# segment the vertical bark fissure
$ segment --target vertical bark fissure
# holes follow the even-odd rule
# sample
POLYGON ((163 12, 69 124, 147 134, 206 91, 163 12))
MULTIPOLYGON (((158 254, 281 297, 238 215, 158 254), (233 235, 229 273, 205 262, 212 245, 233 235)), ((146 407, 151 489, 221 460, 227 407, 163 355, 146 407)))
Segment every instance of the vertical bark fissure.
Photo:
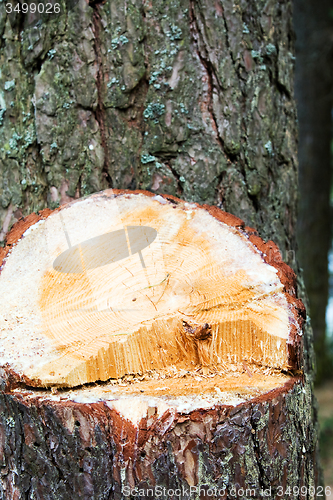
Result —
MULTIPOLYGON (((58 484, 62 481, 66 480, 66 476, 62 470, 61 466, 58 462, 55 454, 56 450, 57 449, 51 450, 48 446, 47 449, 49 451, 48 456, 50 462, 54 468, 58 476, 58 484)), ((47 442, 51 442, 51 438, 52 434, 50 429, 48 427, 48 429, 45 433, 45 446, 47 442)), ((42 414, 38 414, 39 418, 42 419, 42 414)))
POLYGON ((0 226, 0 241, 3 241, 8 231, 9 226, 11 217, 12 217, 13 211, 13 207, 12 203, 10 203, 7 209, 7 211, 3 224, 2 229, 0 226))
POLYGON ((261 455, 260 450, 259 440, 257 436, 257 425, 253 418, 252 414, 251 423, 252 427, 251 432, 251 437, 253 446, 254 454, 254 455, 259 472, 258 476, 258 480, 260 488, 263 490, 270 485, 268 480, 264 469, 262 463, 260 459, 261 455))
MULTIPOLYGON (((291 99, 291 95, 290 92, 287 87, 280 82, 278 77, 275 78, 275 83, 276 87, 280 93, 286 96, 289 100, 291 99)), ((279 59, 280 49, 279 51, 279 46, 277 46, 277 59, 279 59)))
POLYGON ((94 11, 92 16, 93 24, 93 28, 95 39, 94 44, 94 48, 96 56, 96 60, 98 67, 96 80, 98 100, 95 116, 100 128, 101 140, 101 144, 104 151, 104 163, 102 171, 102 175, 107 182, 110 188, 113 187, 113 182, 110 173, 109 153, 107 141, 106 119, 105 114, 105 110, 103 102, 104 75, 103 68, 103 61, 101 51, 100 31, 101 27, 101 19, 98 10, 98 3, 90 3, 94 11))
POLYGON ((146 47, 147 47, 147 43, 146 32, 147 28, 146 21, 146 15, 145 10, 142 5, 141 11, 144 25, 145 25, 145 33, 142 41, 144 49, 144 59, 145 73, 143 78, 143 82, 145 82, 145 98, 142 107, 140 111, 140 123, 139 127, 141 132, 140 142, 138 150, 138 163, 140 169, 141 167, 141 153, 144 142, 144 136, 145 130, 143 118, 144 106, 148 92, 149 88, 149 82, 147 78, 148 59, 146 47))
POLYGON ((83 196, 82 195, 82 180, 83 174, 81 173, 77 182, 77 189, 79 197, 83 196))
MULTIPOLYGON (((231 47, 229 37, 229 31, 225 15, 225 9, 223 4, 223 0, 221 0, 222 10, 222 16, 225 32, 226 46, 228 50, 229 54, 235 70, 235 73, 240 81, 241 78, 238 69, 231 47)), ((248 193, 249 198, 252 203, 255 212, 259 213, 259 204, 256 196, 254 196, 248 193)), ((245 184, 246 182, 246 175, 244 163, 241 161, 237 163, 239 164, 240 172, 242 174, 245 184)), ((237 157, 229 154, 229 158, 231 161, 235 161, 237 157)), ((223 90, 220 88, 220 93, 223 90)))
MULTIPOLYGON (((244 183, 246 184, 246 177, 245 166, 242 161, 238 161, 239 155, 226 150, 223 139, 220 135, 219 131, 217 118, 214 110, 213 99, 214 87, 218 93, 222 93, 223 91, 214 67, 209 58, 209 49, 206 45, 203 36, 201 36, 201 42, 205 49, 205 55, 201 51, 196 37, 200 38, 200 28, 196 16, 194 6, 195 0, 190 0, 190 10, 191 32, 193 41, 200 61, 206 72, 208 81, 208 94, 209 100, 208 107, 211 117, 212 125, 216 135, 216 139, 224 156, 227 158, 228 166, 237 164, 244 183)), ((224 13, 224 8, 222 7, 223 15, 223 23, 225 30, 226 45, 237 76, 240 80, 240 77, 232 52, 230 45, 227 25, 224 13)), ((260 209, 257 197, 249 195, 249 199, 251 202, 256 213, 258 213, 260 209)), ((223 173, 220 175, 221 179, 217 184, 216 190, 218 193, 222 189, 220 185, 223 178, 223 173)))
POLYGON ((172 173, 175 178, 176 178, 177 182, 177 188, 180 195, 183 194, 183 187, 180 179, 181 175, 171 166, 169 162, 167 162, 164 160, 165 165, 167 166, 172 173))
MULTIPOLYGON (((190 0, 190 10, 190 22, 192 38, 197 54, 202 65, 207 75, 208 91, 208 110, 210 114, 211 118, 212 125, 216 135, 216 139, 223 153, 223 154, 227 156, 224 148, 224 144, 222 139, 219 134, 217 121, 214 113, 213 104, 213 99, 214 77, 218 84, 218 81, 214 71, 214 69, 209 58, 207 48, 205 48, 205 53, 204 55, 200 49, 199 44, 196 38, 200 38, 200 30, 198 22, 196 16, 194 6, 194 0, 190 0)), ((201 38, 202 43, 205 47, 205 43, 202 36, 201 38)), ((230 158, 231 162, 234 158, 230 158)))
MULTIPOLYGON (((132 91, 135 92, 139 95, 141 86, 144 88, 144 94, 143 103, 140 109, 139 117, 132 122, 132 126, 135 126, 140 132, 140 143, 137 152, 137 157, 138 165, 142 166, 141 165, 141 156, 142 148, 144 141, 144 136, 145 130, 144 123, 143 119, 144 105, 149 88, 149 84, 146 73, 145 73, 143 77, 132 91)), ((136 176, 139 174, 135 171, 136 176)), ((146 69, 147 67, 146 63, 145 65, 146 69)), ((155 155, 156 157, 159 155, 155 155)), ((145 15, 144 18, 145 20, 145 15)))
MULTIPOLYGON (((17 414, 18 418, 15 419, 15 427, 12 431, 19 435, 19 453, 15 449, 16 454, 20 457, 18 460, 19 465, 21 466, 21 470, 23 469, 22 465, 22 461, 24 456, 24 433, 23 426, 24 416, 21 405, 17 405, 17 414), (17 432, 16 425, 19 425, 19 432, 17 432)), ((29 484, 28 493, 32 488, 32 476, 25 471, 30 477, 29 484)), ((6 404, 8 410, 8 414, 11 414, 11 411, 9 402, 7 399, 6 404)), ((17 448, 17 440, 15 436, 15 443, 17 448)), ((30 498, 27 493, 27 500, 30 498)))
MULTIPOLYGON (((182 184, 180 180, 181 175, 171 166, 167 158, 160 152, 155 152, 155 150, 153 154, 156 159, 162 162, 168 168, 175 178, 177 183, 177 194, 182 195, 184 190, 182 184)), ((140 116, 137 122, 137 126, 141 133, 141 141, 138 150, 138 163, 142 169, 141 158, 141 153, 144 142, 145 129, 143 116, 145 99, 144 98, 142 107, 140 110, 140 116)), ((144 48, 144 57, 145 61, 144 63, 146 71, 141 81, 136 88, 138 88, 142 81, 145 86, 145 97, 147 96, 149 88, 149 80, 147 74, 147 70, 149 66, 148 58, 149 50, 147 50, 147 38, 145 35, 142 41, 144 48)), ((146 13, 144 8, 141 9, 144 24, 145 24, 147 31, 147 18, 146 13)))
POLYGON ((225 200, 226 202, 225 195, 225 189, 223 185, 224 177, 225 179, 226 172, 221 172, 218 176, 215 190, 216 194, 217 205, 220 209, 224 210, 225 200))
POLYGON ((229 31, 225 15, 225 9, 223 5, 223 0, 221 0, 222 10, 222 17, 225 31, 226 45, 227 48, 236 73, 239 80, 240 79, 241 79, 235 59, 231 48, 229 37, 229 31))

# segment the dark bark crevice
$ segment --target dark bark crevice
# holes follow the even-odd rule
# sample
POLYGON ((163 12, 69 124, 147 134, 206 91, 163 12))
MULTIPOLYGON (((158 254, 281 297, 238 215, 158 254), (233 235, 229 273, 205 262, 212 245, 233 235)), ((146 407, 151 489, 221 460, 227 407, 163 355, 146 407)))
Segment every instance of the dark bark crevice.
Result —
POLYGON ((221 0, 222 9, 221 10, 222 16, 225 32, 225 36, 227 49, 228 51, 235 70, 235 72, 239 80, 242 80, 241 75, 239 71, 239 67, 236 60, 235 61, 234 55, 231 48, 229 37, 229 31, 225 14, 225 8, 223 5, 223 0, 221 0))
POLYGON ((178 194, 181 195, 183 194, 183 186, 181 180, 180 181, 181 175, 171 166, 170 162, 165 161, 165 164, 169 170, 170 170, 177 181, 177 186, 178 194))
POLYGON ((226 173, 227 172, 223 171, 217 176, 216 187, 215 189, 216 193, 217 207, 223 210, 224 210, 225 201, 226 201, 225 195, 224 180, 226 173))
POLYGON ((257 434, 256 424, 252 419, 251 424, 252 422, 251 436, 253 447, 254 455, 256 462, 255 462, 258 468, 259 473, 258 476, 259 485, 261 490, 263 490, 271 485, 267 477, 263 466, 261 453, 260 451, 260 447, 259 440, 256 434, 257 434))
MULTIPOLYGON (((136 109, 137 111, 135 118, 120 115, 128 128, 135 128, 139 130, 141 140, 136 154, 137 164, 141 167, 141 154, 144 141, 145 127, 143 115, 145 107, 145 103, 149 88, 149 84, 146 72, 136 86, 131 90, 132 104, 127 109, 128 114, 131 115, 131 110, 136 109)), ((136 166, 132 166, 135 173, 130 189, 135 189, 139 187, 138 183, 139 173, 137 170, 136 166)), ((120 112, 123 111, 119 108, 115 108, 120 112)), ((145 64, 146 70, 147 72, 147 64, 145 64)), ((155 156, 158 157, 158 156, 155 152, 155 156)), ((145 41, 143 38, 143 44, 145 41)), ((143 17, 145 20, 145 15, 143 17)))
POLYGON ((102 176, 106 181, 109 188, 113 188, 113 182, 110 173, 109 151, 107 137, 108 131, 107 131, 105 111, 103 102, 104 92, 104 81, 103 62, 101 50, 100 32, 101 26, 101 18, 98 9, 98 5, 104 2, 96 1, 91 3, 90 4, 94 10, 92 18, 94 35, 95 37, 94 44, 94 48, 96 56, 96 60, 98 67, 96 81, 98 99, 96 111, 94 113, 100 129, 101 139, 101 144, 104 151, 104 163, 102 171, 102 176))
POLYGON ((210 113, 212 126, 215 133, 216 140, 220 147, 224 156, 229 157, 231 163, 234 159, 233 155, 228 155, 225 150, 223 141, 219 133, 217 120, 214 112, 213 101, 213 95, 214 89, 222 91, 219 87, 218 78, 215 72, 215 70, 209 58, 209 52, 207 47, 205 47, 205 43, 200 33, 200 28, 196 17, 194 5, 194 0, 190 0, 190 22, 192 38, 196 52, 207 76, 208 90, 208 109, 210 113), (201 38, 201 42, 204 48, 204 54, 201 49, 198 42, 198 38, 201 38))
MULTIPOLYGON (((223 89, 219 81, 219 78, 209 56, 209 48, 206 44, 197 19, 195 11, 195 0, 190 0, 190 18, 192 39, 195 47, 196 52, 207 76, 208 90, 208 109, 210 113, 212 127, 215 133, 215 137, 223 155, 227 160, 230 166, 235 165, 237 169, 242 176, 244 184, 247 184, 245 165, 241 159, 239 153, 233 153, 226 148, 222 137, 219 132, 218 121, 213 103, 213 94, 223 94, 223 89)), ((238 80, 242 80, 238 65, 234 58, 230 44, 228 28, 223 5, 221 9, 227 49, 235 71, 238 80)), ((260 202, 257 196, 253 196, 248 193, 249 200, 252 204, 254 210, 258 215, 260 211, 260 202)), ((223 190, 222 183, 223 175, 220 175, 221 180, 219 181, 216 189, 219 192, 223 190)), ((204 26, 204 19, 202 23, 204 26)), ((224 197, 224 202, 226 201, 224 197)))

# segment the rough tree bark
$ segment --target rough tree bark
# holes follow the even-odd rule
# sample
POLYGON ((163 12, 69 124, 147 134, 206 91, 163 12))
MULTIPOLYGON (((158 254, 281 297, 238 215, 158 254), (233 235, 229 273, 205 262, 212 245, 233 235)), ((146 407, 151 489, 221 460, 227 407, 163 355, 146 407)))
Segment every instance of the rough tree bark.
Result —
MULTIPOLYGON (((61 2, 61 14, 26 17, 16 12, 7 15, 5 4, 0 3, 1 65, 0 88, 1 110, 0 143, 1 209, 2 238, 16 219, 46 207, 55 208, 60 204, 107 187, 147 189, 155 193, 169 193, 191 201, 213 204, 240 217, 250 226, 254 226, 264 239, 271 239, 279 245, 284 260, 295 269, 295 229, 297 193, 296 120, 293 92, 293 66, 294 56, 291 0, 216 1, 176 0, 172 3, 131 1, 79 2, 61 2)), ((232 409, 221 406, 213 415, 200 411, 184 422, 166 414, 161 421, 154 412, 154 433, 124 423, 101 403, 90 404, 75 402, 63 412, 61 405, 26 400, 5 391, 1 396, 2 443, 2 498, 119 498, 122 484, 146 484, 147 477, 134 476, 130 464, 131 444, 135 435, 143 449, 140 461, 147 455, 156 459, 148 467, 151 480, 162 486, 201 484, 208 475, 212 484, 233 486, 251 484, 257 489, 273 487, 269 498, 276 498, 278 486, 316 486, 318 482, 316 412, 312 394, 312 368, 311 332, 308 328, 304 335, 304 377, 281 398, 271 397, 232 409), (185 444, 176 462, 171 444, 179 441, 179 435, 185 444), (206 448, 200 441, 209 429, 211 440, 206 448), (113 456, 123 468, 112 471, 113 456), (161 434, 161 441, 155 441, 156 432, 161 434), (183 470, 181 484, 177 470, 183 470)), ((307 498, 315 498, 308 490, 307 498)))

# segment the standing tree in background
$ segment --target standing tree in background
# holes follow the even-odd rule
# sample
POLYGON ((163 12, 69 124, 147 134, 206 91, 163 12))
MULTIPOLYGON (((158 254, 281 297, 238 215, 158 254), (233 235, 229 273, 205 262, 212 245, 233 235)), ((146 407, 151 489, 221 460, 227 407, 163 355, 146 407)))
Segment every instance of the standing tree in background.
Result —
POLYGON ((333 73, 332 66, 333 44, 332 40, 333 26, 333 18, 332 1, 323 0, 319 3, 312 0, 294 0, 294 22, 297 38, 296 49, 297 59, 295 76, 296 80, 295 92, 298 104, 299 142, 300 201, 298 223, 298 235, 300 262, 304 270, 304 279, 308 294, 315 349, 317 356, 317 379, 319 383, 333 373, 332 359, 327 348, 325 316, 328 298, 328 255, 332 240, 330 199, 331 189, 331 138, 333 73))
MULTIPOLYGON (((142 189, 175 195, 186 200, 215 205, 240 217, 248 225, 256 228, 264 239, 271 239, 279 245, 284 260, 297 271, 295 256, 295 240, 297 189, 297 133, 295 103, 293 93, 294 42, 291 0, 218 0, 130 1, 60 2, 60 13, 25 15, 16 8, 18 2, 11 0, 11 9, 4 3, 0 4, 1 65, 0 86, 0 215, 2 240, 15 220, 46 207, 53 208, 79 197, 107 188, 142 189)), ((289 419, 284 443, 277 442, 273 457, 266 453, 265 439, 254 443, 257 460, 256 479, 264 488, 280 473, 282 463, 291 469, 287 480, 296 485, 299 477, 306 486, 318 484, 316 415, 312 395, 313 358, 311 344, 311 332, 307 328, 304 340, 304 368, 303 392, 294 396, 285 412, 289 419)), ((267 418, 278 418, 267 410, 267 418)))

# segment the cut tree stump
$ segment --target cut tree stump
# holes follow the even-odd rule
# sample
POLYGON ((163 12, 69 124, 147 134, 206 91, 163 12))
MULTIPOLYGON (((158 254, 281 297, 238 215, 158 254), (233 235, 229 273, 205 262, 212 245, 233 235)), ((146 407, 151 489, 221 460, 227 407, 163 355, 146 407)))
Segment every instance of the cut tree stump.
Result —
POLYGON ((287 447, 294 435, 298 445, 307 438, 301 435, 297 414, 308 394, 304 389, 302 371, 302 335, 305 312, 303 304, 296 296, 295 274, 283 261, 274 242, 265 242, 239 219, 218 209, 146 192, 109 190, 52 210, 45 210, 21 220, 13 227, 0 254, 2 264, 0 278, 1 373, 0 428, 1 498, 76 499, 114 499, 140 496, 166 498, 204 498, 215 487, 218 491, 216 498, 233 498, 232 488, 254 488, 259 499, 263 489, 282 487, 307 484, 307 472, 293 469, 305 450, 287 447), (287 455, 292 450, 298 456, 291 462, 287 455))

